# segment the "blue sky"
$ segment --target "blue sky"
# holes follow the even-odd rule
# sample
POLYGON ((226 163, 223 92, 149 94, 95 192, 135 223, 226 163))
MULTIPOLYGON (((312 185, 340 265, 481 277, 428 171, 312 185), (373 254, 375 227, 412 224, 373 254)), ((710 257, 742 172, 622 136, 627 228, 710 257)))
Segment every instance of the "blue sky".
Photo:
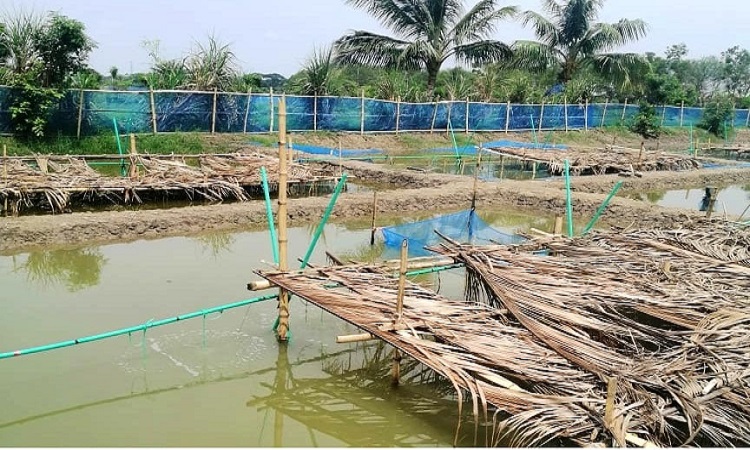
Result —
MULTIPOLYGON (((230 42, 244 72, 277 72, 287 76, 297 71, 316 46, 325 46, 349 30, 356 29, 384 32, 377 22, 365 13, 345 4, 343 0, 184 0, 175 1, 155 0, 0 0, 0 12, 4 14, 19 8, 32 8, 37 11, 55 10, 85 23, 88 32, 99 45, 90 58, 90 64, 98 71, 106 73, 111 66, 117 66, 121 73, 144 71, 149 69, 148 53, 140 44, 145 40, 159 40, 163 57, 177 57, 186 53, 195 39, 202 40, 212 31, 222 42, 230 42)), ((623 49, 638 52, 653 51, 662 54, 669 45, 684 42, 690 50, 690 58, 716 54, 734 45, 750 49, 750 36, 748 24, 750 17, 750 0, 685 0, 679 1, 657 0, 608 0, 602 12, 600 20, 615 21, 620 18, 641 18, 649 23, 650 33, 644 40, 623 49)), ((514 23, 501 23, 495 37, 506 42, 534 37, 531 32, 514 23)), ((515 0, 501 3, 505 5, 517 5, 524 9, 540 9, 540 0, 515 0)), ((473 5, 477 1, 467 0, 467 5, 473 5)))

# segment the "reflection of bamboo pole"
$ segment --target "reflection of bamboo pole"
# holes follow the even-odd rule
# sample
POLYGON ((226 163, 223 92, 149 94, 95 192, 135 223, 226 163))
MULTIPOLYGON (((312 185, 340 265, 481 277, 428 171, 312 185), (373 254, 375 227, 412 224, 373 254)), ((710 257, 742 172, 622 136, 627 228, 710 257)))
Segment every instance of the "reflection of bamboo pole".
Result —
MULTIPOLYGON (((279 152, 279 177, 278 200, 278 232, 279 254, 279 270, 284 271, 288 270, 287 251, 287 182, 288 174, 286 150, 286 110, 285 99, 282 95, 279 102, 278 109, 279 121, 278 125, 279 129, 279 140, 278 144, 279 152)), ((277 330, 277 338, 280 342, 288 340, 289 321, 289 293, 284 289, 280 288, 279 293, 279 322, 277 330)))
POLYGON ((373 191, 373 204, 372 215, 371 234, 370 245, 374 245, 375 241, 376 226, 377 208, 377 191, 373 191))
POLYGON ((247 125, 249 117, 250 107, 252 99, 252 89, 249 89, 247 95, 247 102, 245 114, 243 130, 243 134, 247 134, 247 125))
POLYGON ((80 90, 79 101, 78 119, 77 124, 77 138, 80 139, 81 135, 82 124, 83 110, 84 95, 84 91, 82 89, 80 90))
POLYGON ((150 87, 149 91, 150 97, 151 114, 152 126, 152 130, 154 134, 157 134, 157 121, 155 105, 154 91, 150 87))
POLYGON ((500 180, 502 181, 504 175, 505 165, 505 156, 503 155, 502 154, 500 160, 501 158, 500 165, 501 166, 500 173, 500 180))

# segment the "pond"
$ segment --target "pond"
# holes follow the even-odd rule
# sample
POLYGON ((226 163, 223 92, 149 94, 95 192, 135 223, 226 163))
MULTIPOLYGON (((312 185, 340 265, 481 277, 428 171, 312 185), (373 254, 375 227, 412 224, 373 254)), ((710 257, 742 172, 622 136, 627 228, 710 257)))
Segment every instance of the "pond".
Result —
MULTIPOLYGON (((279 346, 271 329, 276 316, 276 301, 268 301, 105 340, 0 361, 0 389, 4 406, 0 411, 0 442, 4 446, 182 446, 288 446, 297 447, 452 446, 459 414, 451 385, 418 364, 405 362, 403 384, 396 388, 390 386, 391 348, 378 343, 339 345, 334 340, 337 335, 358 333, 356 328, 294 297, 291 308, 291 343, 279 346)), ((120 329, 261 295, 246 291, 246 283, 259 278, 251 271, 268 267, 272 257, 268 232, 253 231, 33 252, 0 257, 0 300, 5 310, 0 319, 1 353, 120 329)), ((310 262, 325 265, 325 250, 344 258, 389 258, 397 252, 385 251, 382 245, 369 246, 370 231, 365 223, 327 225, 310 262)), ((505 213, 479 214, 505 233, 531 227, 550 229, 552 219, 505 213)), ((460 297, 464 288, 462 270, 419 277, 449 297, 460 297)), ((304 255, 315 225, 289 229, 290 262, 304 255)), ((457 437, 460 446, 475 446, 473 424, 465 420, 457 437)), ((479 445, 486 441, 481 431, 479 445)))
MULTIPOLYGON (((631 199, 644 201, 661 206, 689 209, 700 211, 707 211, 709 205, 705 186, 690 189, 653 191, 645 193, 635 193, 630 195, 631 199)), ((713 205, 713 214, 723 215, 725 211, 730 220, 735 219, 743 213, 750 204, 750 184, 746 185, 735 185, 716 187, 716 199, 713 205)), ((746 211, 745 217, 749 216, 746 211)))

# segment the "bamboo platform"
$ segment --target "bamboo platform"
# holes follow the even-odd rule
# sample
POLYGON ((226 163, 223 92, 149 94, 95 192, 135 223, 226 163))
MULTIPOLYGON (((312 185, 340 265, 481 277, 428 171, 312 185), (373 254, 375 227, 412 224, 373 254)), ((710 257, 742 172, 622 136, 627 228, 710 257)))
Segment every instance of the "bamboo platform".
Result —
MULTIPOLYGON (((171 199, 198 200, 209 202, 219 202, 227 200, 246 201, 262 192, 260 168, 266 166, 270 192, 278 191, 278 158, 257 153, 235 153, 226 155, 154 156, 142 154, 93 156, 88 158, 61 156, 36 156, 31 165, 28 157, 11 157, 0 159, 0 172, 5 177, 0 184, 0 208, 15 215, 26 209, 41 209, 56 213, 64 212, 73 206, 102 203, 129 205, 155 200, 171 199), (124 176, 105 176, 90 167, 90 159, 119 160, 124 176), (195 161, 192 165, 187 163, 188 158, 195 161)), ((336 179, 302 164, 291 164, 289 168, 290 184, 289 189, 314 189, 319 185, 331 185, 336 179)))
POLYGON ((358 265, 324 268, 293 273, 257 272, 263 277, 385 341, 449 379, 459 394, 466 392, 473 401, 473 413, 478 419, 495 421, 495 443, 510 440, 511 445, 540 445, 555 439, 580 445, 681 446, 732 446, 750 442, 750 339, 750 312, 750 230, 724 226, 697 230, 637 231, 626 233, 595 234, 584 239, 549 238, 515 247, 500 246, 474 247, 450 243, 435 249, 466 264, 468 276, 466 301, 450 300, 416 284, 406 283, 402 317, 396 317, 398 281, 387 267, 358 265), (541 250, 550 251, 550 257, 529 253, 541 250))
POLYGON ((575 176, 613 174, 633 175, 639 172, 650 171, 677 171, 701 169, 702 163, 692 156, 672 154, 661 152, 642 151, 617 147, 608 147, 600 150, 579 150, 569 149, 565 151, 546 149, 488 148, 494 154, 520 160, 524 162, 539 164, 541 169, 546 168, 550 175, 554 176, 563 175, 565 158, 570 161, 570 173, 575 176))

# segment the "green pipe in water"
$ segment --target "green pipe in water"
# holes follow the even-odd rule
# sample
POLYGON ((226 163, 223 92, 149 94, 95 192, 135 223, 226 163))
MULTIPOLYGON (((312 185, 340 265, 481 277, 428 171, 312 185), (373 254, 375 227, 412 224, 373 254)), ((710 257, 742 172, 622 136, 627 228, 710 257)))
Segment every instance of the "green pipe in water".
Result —
POLYGON ((53 350, 96 341, 141 331, 145 332, 148 329, 198 317, 203 317, 210 314, 244 306, 276 298, 278 294, 269 294, 264 296, 248 299, 228 304, 201 310, 190 313, 156 321, 151 320, 143 324, 108 332, 46 345, 19 350, 4 353, 0 353, 0 360, 20 356, 49 351, 53 350))
POLYGON ((261 167, 260 171, 263 191, 265 200, 266 212, 269 229, 272 245, 273 259, 275 264, 279 265, 279 252, 273 215, 270 196, 270 192, 268 184, 267 173, 265 167, 261 167))
POLYGON ((566 187, 566 213, 567 221, 568 237, 573 238, 573 228, 572 201, 571 186, 570 171, 569 162, 566 158, 564 161, 565 189, 566 187))
MULTIPOLYGON (((123 153, 117 122, 115 118, 113 118, 114 131, 118 150, 118 152, 122 157, 123 153)), ((125 166, 125 162, 123 158, 120 161, 121 172, 121 176, 126 176, 127 172, 125 166)))
POLYGON ((330 201, 319 224, 314 233, 313 238, 302 261, 301 266, 302 270, 306 267, 319 239, 336 203, 337 199, 346 183, 347 175, 345 172, 340 179, 333 193, 330 201))
POLYGON ((617 191, 622 187, 623 181, 618 181, 613 188, 609 194, 601 205, 597 210, 591 220, 583 230, 582 235, 586 235, 591 230, 598 220, 601 215, 604 211, 613 197, 616 195, 617 191))

